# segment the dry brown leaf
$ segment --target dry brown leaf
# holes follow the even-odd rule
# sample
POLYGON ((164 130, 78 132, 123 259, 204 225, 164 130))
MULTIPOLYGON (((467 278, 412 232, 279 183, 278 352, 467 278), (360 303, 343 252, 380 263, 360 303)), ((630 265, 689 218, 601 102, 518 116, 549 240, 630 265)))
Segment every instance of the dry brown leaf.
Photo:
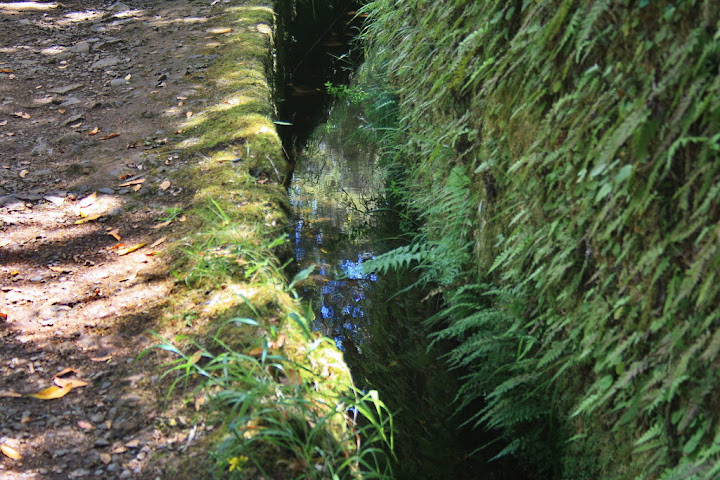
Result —
POLYGON ((83 122, 80 122, 70 125, 70 128, 75 129, 76 129, 83 125, 83 122))
POLYGON ((2 444, 4 445, 0 445, 0 451, 6 456, 14 460, 18 460, 22 459, 22 455, 15 449, 9 446, 2 444))
POLYGON ((16 392, 12 391, 0 391, 0 398, 20 398, 23 396, 22 395, 16 392))
POLYGON ((61 108, 57 110, 59 111, 58 112, 61 114, 65 114, 66 112, 66 110, 61 108))
POLYGON ((247 355, 256 357, 261 356, 264 350, 262 347, 258 347, 254 348, 247 353, 249 354, 247 355))
POLYGON ((171 186, 171 182, 167 180, 164 180, 159 186, 160 189, 164 191, 165 191, 171 186))
POLYGON ((211 28, 207 30, 207 33, 209 33, 213 35, 217 35, 229 33, 233 31, 233 28, 225 28, 217 27, 215 28, 211 28))
POLYGON ((105 355, 107 356, 99 357, 90 357, 90 360, 96 362, 105 362, 113 358, 112 357, 111 355, 105 355))
POLYGON ((107 234, 113 237, 118 241, 120 241, 122 237, 119 234, 119 229, 115 228, 107 232, 107 234))
POLYGON ((93 193, 85 197, 79 201, 78 206, 80 209, 85 208, 91 205, 96 201, 97 197, 97 192, 93 192, 93 193))
POLYGON ((25 119, 29 119, 31 118, 30 114, 26 113, 27 112, 17 111, 19 112, 14 112, 14 115, 17 117, 25 119))
POLYGON ((0 73, 14 73, 14 71, 10 69, 2 68, 1 70, 0 68, 0 73))
POLYGON ((185 115, 187 119, 188 118, 191 118, 193 116, 193 112, 191 111, 187 111, 185 115))
POLYGON ((198 350, 189 358, 189 362, 192 364, 196 364, 202 357, 202 353, 204 353, 200 350, 198 350))
POLYGON ((55 377, 53 380, 55 384, 59 387, 64 388, 70 386, 70 388, 78 388, 87 386, 88 382, 81 380, 69 378, 68 379, 55 377))
POLYGON ((131 187, 135 192, 139 191, 142 187, 142 184, 138 184, 131 187))
POLYGON ((89 132, 88 131, 88 135, 92 136, 97 134, 98 132, 99 134, 99 127, 96 126, 94 129, 89 132))
POLYGON ((71 384, 69 384, 63 387, 52 386, 45 389, 37 393, 29 395, 29 396, 43 400, 57 399, 62 397, 66 395, 73 388, 71 384))
POLYGON ((112 458, 110 454, 106 453, 100 453, 99 456, 100 460, 106 465, 110 464, 112 460, 112 458))
POLYGON ((152 227, 154 229, 158 229, 163 228, 169 225, 173 222, 173 220, 170 220, 157 224, 152 227))
POLYGON ((55 375, 55 377, 62 377, 67 375, 71 373, 78 375, 80 372, 73 368, 69 367, 67 367, 55 375))
POLYGON ((85 430, 94 430, 95 428, 92 424, 83 420, 81 420, 77 422, 78 427, 85 430))
POLYGON ((133 252, 147 245, 147 242, 142 242, 129 247, 124 248, 118 250, 118 255, 122 256, 133 252))
MULTIPOLYGON (((115 447, 111 450, 112 455, 113 454, 121 454, 126 452, 127 450, 128 449, 121 445, 119 445, 115 447)), ((109 430, 110 428, 111 427, 107 425, 107 421, 106 424, 106 425, 109 430)))
POLYGON ((118 187, 125 187, 140 184, 144 183, 147 180, 144 178, 139 178, 141 179, 137 179, 120 184, 118 187))
POLYGON ((152 243, 149 247, 150 248, 154 248, 163 243, 167 240, 168 236, 164 236, 152 243))
POLYGON ((29 171, 25 169, 23 169, 19 174, 19 175, 21 178, 25 178, 29 173, 29 171))
POLYGON ((75 225, 78 225, 86 223, 91 221, 96 220, 103 216, 103 214, 95 214, 97 215, 92 215, 81 219, 74 222, 75 225))
POLYGON ((49 269, 54 272, 59 273, 68 273, 72 272, 72 270, 65 267, 52 266, 48 266, 48 270, 49 269))
POLYGON ((178 220, 181 222, 185 222, 187 219, 187 217, 183 214, 178 217, 178 220))
POLYGON ((7 120, 3 120, 1 121, 0 122, 0 126, 4 126, 8 124, 8 121, 7 120))
POLYGON ((107 247, 107 250, 120 249, 118 248, 126 247, 126 244, 124 243, 118 243, 118 244, 111 246, 107 247))
POLYGON ((283 334, 278 335, 278 336, 276 340, 272 341, 268 344, 270 348, 280 348, 284 345, 286 340, 286 336, 283 334))
POLYGON ((117 133, 113 133, 106 136, 101 137, 100 140, 106 140, 118 137, 121 134, 117 133))

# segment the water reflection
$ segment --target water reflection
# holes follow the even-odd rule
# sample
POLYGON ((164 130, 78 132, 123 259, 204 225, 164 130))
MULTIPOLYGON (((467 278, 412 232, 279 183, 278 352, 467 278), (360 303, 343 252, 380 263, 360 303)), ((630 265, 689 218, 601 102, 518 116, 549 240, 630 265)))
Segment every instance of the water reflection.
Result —
POLYGON ((301 285, 304 297, 312 303, 317 313, 313 328, 335 340, 339 348, 346 352, 359 353, 367 336, 370 319, 364 310, 363 303, 368 289, 377 279, 376 274, 363 274, 362 263, 374 255, 376 237, 379 226, 369 212, 378 209, 380 193, 378 186, 370 180, 375 177, 375 153, 348 142, 338 124, 319 129, 310 145, 298 159, 290 194, 296 217, 294 232, 295 258, 301 269, 315 263, 317 267, 310 281, 301 285))

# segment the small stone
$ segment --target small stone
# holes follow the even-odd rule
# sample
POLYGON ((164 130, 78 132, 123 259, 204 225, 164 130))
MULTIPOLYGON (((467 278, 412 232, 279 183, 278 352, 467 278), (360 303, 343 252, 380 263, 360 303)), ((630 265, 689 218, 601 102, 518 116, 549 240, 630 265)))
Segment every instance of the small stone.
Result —
POLYGON ((106 68, 112 66, 114 66, 120 63, 120 59, 117 57, 109 57, 102 59, 95 62, 90 66, 90 70, 106 68))
POLYGON ((130 470, 126 469, 122 471, 119 477, 121 479, 130 478, 132 477, 132 473, 130 470))
POLYGON ((119 469, 119 465, 116 463, 110 463, 106 468, 107 472, 114 472, 118 470, 119 469))
POLYGON ((110 85, 112 87, 118 87, 128 85, 128 81, 123 78, 118 78, 111 80, 110 85))
POLYGON ((108 446, 110 443, 106 438, 100 437, 101 438, 97 438, 94 443, 94 446, 100 448, 108 446))
POLYGON ((115 193, 115 192, 112 188, 106 187, 102 187, 104 188, 97 189, 98 193, 101 193, 111 195, 115 193))
POLYGON ((88 54, 90 51, 90 45, 87 41, 83 41, 78 43, 69 49, 71 52, 81 54, 81 55, 88 54))
POLYGON ((65 101, 60 104, 61 107, 67 107, 77 105, 81 103, 81 101, 76 97, 74 96, 70 96, 72 97, 68 97, 65 101))

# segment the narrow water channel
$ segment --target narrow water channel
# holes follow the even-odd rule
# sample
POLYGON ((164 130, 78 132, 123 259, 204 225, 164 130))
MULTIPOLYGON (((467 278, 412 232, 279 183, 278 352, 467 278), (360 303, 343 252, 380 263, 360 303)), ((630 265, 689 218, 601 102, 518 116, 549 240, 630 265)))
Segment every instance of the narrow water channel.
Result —
POLYGON ((460 427, 462 416, 454 416, 453 398, 458 387, 456 376, 448 372, 439 350, 428 351, 428 332, 423 322, 437 307, 438 297, 428 297, 426 292, 405 289, 414 279, 393 274, 382 276, 363 272, 361 263, 398 245, 398 219, 384 200, 382 175, 373 145, 362 137, 362 109, 339 100, 331 107, 323 85, 327 80, 336 84, 346 82, 349 72, 345 67, 348 53, 347 41, 358 29, 345 10, 358 8, 356 3, 334 0, 323 19, 302 10, 286 28, 290 46, 287 57, 296 61, 289 63, 285 99, 280 110, 282 120, 293 125, 279 127, 285 146, 296 166, 289 192, 295 215, 292 233, 297 270, 316 265, 313 274, 299 286, 306 301, 312 304, 315 314, 313 328, 334 340, 343 352, 357 386, 364 389, 376 389, 395 416, 395 478, 413 480, 455 479, 518 480, 525 477, 515 473, 517 468, 507 461, 488 465, 486 461, 503 446, 497 441, 497 448, 480 455, 473 454, 478 447, 496 440, 479 431, 460 427), (310 27, 310 21, 320 21, 317 27, 310 27))

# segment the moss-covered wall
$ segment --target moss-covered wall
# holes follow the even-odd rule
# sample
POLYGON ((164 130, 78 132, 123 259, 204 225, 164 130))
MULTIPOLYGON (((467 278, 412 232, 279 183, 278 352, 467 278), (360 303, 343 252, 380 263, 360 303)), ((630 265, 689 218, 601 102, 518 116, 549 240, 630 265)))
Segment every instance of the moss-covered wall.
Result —
POLYGON ((387 264, 418 260, 425 279, 438 283, 449 307, 434 320, 440 329, 438 336, 457 342, 450 362, 470 372, 459 398, 461 407, 481 398, 486 408, 470 413, 472 422, 503 430, 511 445, 507 450, 528 463, 539 479, 716 478, 720 475, 720 420, 718 416, 720 328, 720 240, 718 198, 720 191, 720 6, 709 0, 622 0, 406 1, 376 0, 367 4, 370 70, 382 73, 398 101, 399 121, 388 151, 400 164, 407 205, 424 222, 415 244, 384 259, 387 264))

